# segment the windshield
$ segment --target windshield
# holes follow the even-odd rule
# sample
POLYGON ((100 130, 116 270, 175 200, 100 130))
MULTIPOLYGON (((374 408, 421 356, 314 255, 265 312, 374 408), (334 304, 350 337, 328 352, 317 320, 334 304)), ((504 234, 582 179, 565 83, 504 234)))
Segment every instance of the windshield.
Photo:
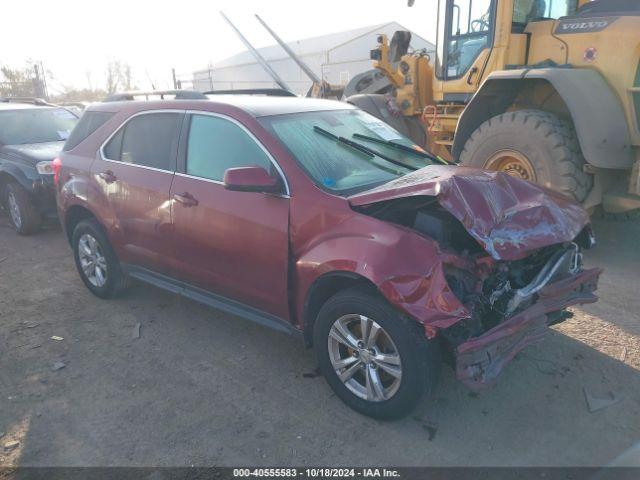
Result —
POLYGON ((79 118, 63 108, 30 108, 20 110, 0 111, 0 144, 12 145, 50 142, 66 140, 79 118))
POLYGON ((574 13, 577 7, 577 0, 515 0, 513 14, 513 22, 518 23, 525 24, 529 22, 544 19, 557 19, 561 17, 570 15, 574 13))
POLYGON ((371 188, 404 175, 412 171, 434 163, 424 151, 410 140, 382 121, 360 110, 345 109, 280 115, 260 118, 260 122, 283 143, 314 182, 323 189, 341 195, 351 194, 371 188))

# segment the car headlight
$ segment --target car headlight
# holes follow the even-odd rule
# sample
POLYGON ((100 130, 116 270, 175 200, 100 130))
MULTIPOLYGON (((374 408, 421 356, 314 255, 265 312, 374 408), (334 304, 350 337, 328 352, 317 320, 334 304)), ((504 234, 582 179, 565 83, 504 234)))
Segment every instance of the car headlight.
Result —
POLYGON ((36 164, 36 169, 39 174, 44 175, 52 175, 54 174, 54 170, 52 165, 52 161, 41 161, 36 164))

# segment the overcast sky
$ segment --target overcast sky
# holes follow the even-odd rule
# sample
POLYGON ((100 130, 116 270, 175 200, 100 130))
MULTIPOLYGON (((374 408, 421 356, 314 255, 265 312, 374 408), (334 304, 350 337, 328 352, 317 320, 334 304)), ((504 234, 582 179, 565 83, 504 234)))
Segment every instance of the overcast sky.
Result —
POLYGON ((180 76, 190 79, 191 72, 244 50, 244 46, 217 13, 222 9, 256 47, 275 43, 253 16, 257 12, 284 40, 289 41, 388 22, 396 21, 431 41, 435 39, 436 0, 417 0, 410 9, 405 0, 191 0, 158 1, 114 0, 2 0, 2 26, 0 30, 0 64, 22 66, 27 59, 43 62, 46 69, 52 72, 55 80, 48 85, 54 95, 61 85, 104 88, 106 63, 110 59, 121 59, 131 64, 138 88, 151 89, 151 79, 158 88, 169 88, 171 84, 171 68, 175 67, 180 76))

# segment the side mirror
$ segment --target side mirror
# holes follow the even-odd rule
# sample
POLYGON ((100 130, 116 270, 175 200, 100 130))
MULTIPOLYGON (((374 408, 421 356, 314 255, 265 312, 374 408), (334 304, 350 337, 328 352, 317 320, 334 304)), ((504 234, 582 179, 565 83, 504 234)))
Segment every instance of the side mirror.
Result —
POLYGON ((279 177, 275 177, 269 174, 264 168, 256 166, 249 166, 247 167, 230 168, 226 170, 224 174, 224 187, 229 190, 235 191, 254 192, 281 193, 281 186, 279 177))

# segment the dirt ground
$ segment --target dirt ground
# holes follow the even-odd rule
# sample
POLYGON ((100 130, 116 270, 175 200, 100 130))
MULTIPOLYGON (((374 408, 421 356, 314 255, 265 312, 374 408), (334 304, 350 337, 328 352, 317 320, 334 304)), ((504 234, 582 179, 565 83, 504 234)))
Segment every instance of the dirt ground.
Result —
POLYGON ((137 285, 123 298, 108 302, 93 297, 78 279, 68 245, 58 229, 27 238, 17 237, 3 217, 0 221, 0 466, 139 466, 324 465, 589 466, 604 465, 640 442, 640 223, 595 222, 599 247, 586 255, 586 263, 606 268, 600 287, 601 302, 575 310, 575 317, 552 329, 545 342, 528 348, 509 366, 497 387, 475 395, 455 381, 452 370, 445 366, 437 392, 410 417, 390 424, 369 419, 349 410, 314 373, 313 355, 298 340, 145 285, 137 285), (595 398, 615 398, 607 407, 590 413, 584 391, 595 398), (64 362, 64 368, 53 371, 57 362, 64 362), (134 339, 138 322, 141 336, 134 339))

